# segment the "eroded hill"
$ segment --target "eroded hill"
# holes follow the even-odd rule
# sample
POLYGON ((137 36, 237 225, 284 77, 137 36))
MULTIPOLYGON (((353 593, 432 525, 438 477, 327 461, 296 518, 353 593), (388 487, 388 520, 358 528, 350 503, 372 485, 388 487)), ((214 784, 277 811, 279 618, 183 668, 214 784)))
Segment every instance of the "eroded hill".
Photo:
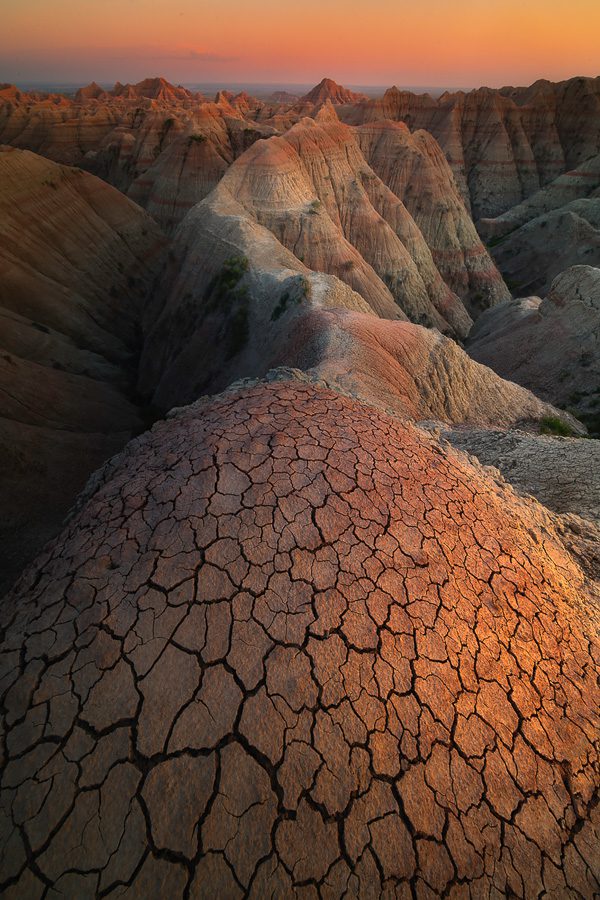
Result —
POLYGON ((3 650, 7 755, 3 773, 2 883, 17 893, 40 893, 50 884, 67 895, 127 893, 129 897, 227 895, 301 894, 308 883, 331 896, 384 894, 448 896, 500 894, 592 896, 597 889, 597 778, 597 606, 576 563, 568 555, 540 506, 517 499, 505 486, 404 422, 325 389, 289 381, 234 391, 180 412, 129 446, 90 486, 77 516, 26 577, 4 613, 8 628, 3 650))
POLYGON ((135 377, 141 337, 141 315, 146 293, 160 268, 165 239, 151 218, 117 191, 89 174, 50 162, 28 152, 0 146, 0 448, 3 462, 0 468, 2 568, 3 588, 55 532, 90 473, 145 425, 135 399, 135 377))

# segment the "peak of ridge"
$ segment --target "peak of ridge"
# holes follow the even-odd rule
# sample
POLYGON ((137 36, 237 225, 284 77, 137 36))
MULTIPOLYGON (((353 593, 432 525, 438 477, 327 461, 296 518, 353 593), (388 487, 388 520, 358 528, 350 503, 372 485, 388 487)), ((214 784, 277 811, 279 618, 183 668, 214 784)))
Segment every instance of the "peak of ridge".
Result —
POLYGON ((320 83, 304 96, 301 100, 317 103, 322 103, 329 99, 334 104, 339 104, 354 103, 359 101, 368 99, 366 95, 352 91, 329 78, 323 78, 320 83))

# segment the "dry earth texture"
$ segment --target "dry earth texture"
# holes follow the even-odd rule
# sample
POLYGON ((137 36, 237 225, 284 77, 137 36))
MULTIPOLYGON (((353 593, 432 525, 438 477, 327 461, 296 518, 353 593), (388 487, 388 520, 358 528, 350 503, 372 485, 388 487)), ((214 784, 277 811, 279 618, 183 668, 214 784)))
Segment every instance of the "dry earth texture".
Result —
POLYGON ((520 500, 504 485, 400 419, 317 386, 284 381, 235 391, 184 409, 137 440, 95 477, 63 534, 31 568, 5 607, 2 879, 5 897, 71 896, 190 897, 221 896, 594 896, 598 885, 598 608, 575 561, 567 554, 542 507, 520 500))

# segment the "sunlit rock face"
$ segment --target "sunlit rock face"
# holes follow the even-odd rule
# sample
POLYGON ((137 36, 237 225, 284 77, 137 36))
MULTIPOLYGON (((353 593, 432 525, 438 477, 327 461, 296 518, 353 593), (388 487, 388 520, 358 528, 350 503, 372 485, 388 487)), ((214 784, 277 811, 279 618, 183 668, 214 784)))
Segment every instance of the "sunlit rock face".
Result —
POLYGON ((480 89, 468 92, 445 93, 436 100, 427 94, 418 95, 392 87, 383 97, 340 108, 340 115, 353 125, 387 118, 405 122, 412 130, 422 128, 432 132, 442 147, 475 219, 498 216, 562 174, 597 154, 600 148, 600 78, 580 77, 557 83, 541 80, 526 88, 480 89))
POLYGON ((333 104, 343 104, 354 103, 368 99, 366 95, 352 91, 338 84, 330 78, 323 78, 321 82, 317 85, 307 94, 300 99, 304 101, 319 104, 329 101, 333 104))
POLYGON ((437 268, 447 285, 462 299, 474 319, 481 310, 509 297, 509 292, 488 252, 481 242, 441 147, 432 135, 422 129, 412 133, 404 123, 387 120, 373 122, 355 129, 354 134, 366 159, 375 172, 404 204, 425 238, 437 268))
POLYGON ((400 419, 313 384, 285 381, 234 390, 184 409, 136 440, 96 476, 63 534, 30 569, 4 609, 1 877, 5 897, 40 897, 49 889, 66 896, 170 897, 304 895, 308 889, 323 896, 593 896, 598 889, 598 807, 593 803, 598 764, 597 603, 541 506, 518 498, 490 474, 400 419))
POLYGON ((259 126, 243 117, 250 109, 241 105, 240 97, 235 107, 223 96, 217 104, 160 78, 144 80, 136 85, 117 85, 110 91, 103 90, 93 83, 82 89, 71 99, 58 95, 41 95, 22 92, 11 86, 0 89, 0 142, 31 150, 57 162, 85 168, 127 193, 150 212, 165 230, 171 231, 195 203, 212 190, 233 160, 255 140, 275 132, 269 123, 259 126))

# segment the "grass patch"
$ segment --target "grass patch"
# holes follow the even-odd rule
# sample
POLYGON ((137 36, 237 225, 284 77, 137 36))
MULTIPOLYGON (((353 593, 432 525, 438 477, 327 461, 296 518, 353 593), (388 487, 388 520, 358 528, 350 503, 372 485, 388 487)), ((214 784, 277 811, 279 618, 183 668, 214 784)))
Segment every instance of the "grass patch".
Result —
POLYGON ((540 423, 540 433, 544 434, 569 437, 574 435, 573 429, 571 427, 556 416, 545 416, 540 423))

